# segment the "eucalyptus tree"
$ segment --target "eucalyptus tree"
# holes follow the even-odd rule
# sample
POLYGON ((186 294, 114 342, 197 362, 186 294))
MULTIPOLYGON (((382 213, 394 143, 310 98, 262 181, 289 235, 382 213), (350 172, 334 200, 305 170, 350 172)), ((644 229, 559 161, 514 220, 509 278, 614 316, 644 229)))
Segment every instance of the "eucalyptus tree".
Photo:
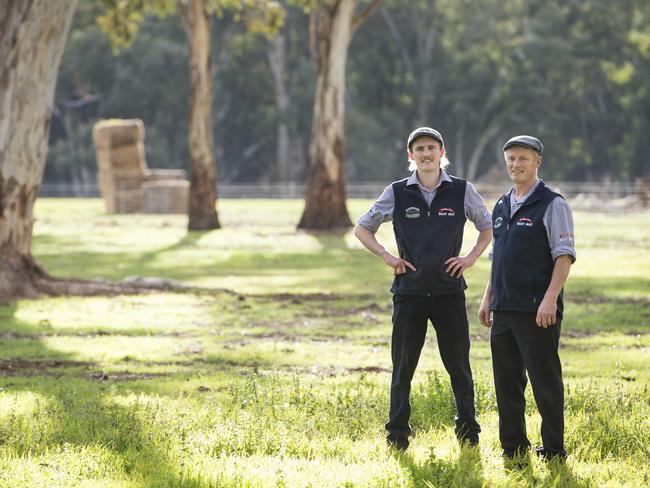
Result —
POLYGON ((134 39, 140 22, 147 13, 167 15, 179 9, 187 36, 190 83, 188 98, 188 146, 191 177, 188 230, 205 230, 220 228, 216 205, 217 197, 216 188, 217 176, 212 115, 213 83, 211 61, 212 14, 222 15, 225 10, 233 11, 237 17, 245 21, 252 30, 276 31, 282 20, 282 9, 274 2, 262 2, 253 0, 101 0, 107 11, 98 21, 116 47, 127 45, 134 39))
POLYGON ((344 122, 345 116, 345 80, 348 49, 354 32, 379 6, 380 0, 373 0, 357 13, 358 0, 320 0, 311 6, 310 23, 310 45, 316 68, 316 74, 310 149, 310 170, 303 214, 297 228, 310 229, 321 229, 344 228, 351 226, 351 222, 346 205, 346 192, 344 167, 345 147, 344 122))
POLYGON ((0 130, 0 300, 15 296, 32 296, 48 285, 48 276, 31 255, 33 224, 33 208, 43 176, 57 75, 68 32, 76 6, 77 1, 35 0, 28 2, 18 2, 11 0, 0 0, 0 17, 2 24, 0 31, 0 130))

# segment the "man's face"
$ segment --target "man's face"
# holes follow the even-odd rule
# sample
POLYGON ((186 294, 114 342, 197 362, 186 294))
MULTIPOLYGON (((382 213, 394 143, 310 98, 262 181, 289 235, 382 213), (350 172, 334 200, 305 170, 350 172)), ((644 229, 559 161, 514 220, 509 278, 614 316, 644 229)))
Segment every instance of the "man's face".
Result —
POLYGON ((537 178, 537 170, 541 164, 541 159, 535 151, 521 146, 514 146, 507 149, 504 153, 505 160, 508 174, 513 183, 524 186, 528 184, 532 184, 537 178))
POLYGON ((428 136, 420 136, 411 144, 411 150, 409 153, 409 158, 416 163, 417 169, 420 172, 432 172, 439 171, 440 167, 440 161, 445 152, 439 141, 432 137, 428 136))

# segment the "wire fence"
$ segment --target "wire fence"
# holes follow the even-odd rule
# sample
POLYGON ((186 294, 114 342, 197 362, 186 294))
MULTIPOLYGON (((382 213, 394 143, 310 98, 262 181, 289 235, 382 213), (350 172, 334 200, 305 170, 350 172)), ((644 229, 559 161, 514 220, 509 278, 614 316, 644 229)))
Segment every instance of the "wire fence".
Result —
MULTIPOLYGON (((219 198, 259 198, 282 199, 302 199, 307 191, 307 183, 293 183, 243 184, 219 184, 217 189, 219 198)), ((622 198, 627 197, 636 193, 635 184, 624 182, 597 183, 589 182, 561 182, 545 182, 552 188, 569 198, 581 195, 587 195, 603 199, 622 198)), ((68 198, 87 198, 100 197, 99 189, 96 183, 46 182, 40 186, 39 197, 68 198)), ((347 187, 347 197, 352 198, 378 198, 388 182, 348 182, 347 187)), ((511 185, 507 182, 499 183, 479 183, 475 184, 478 192, 486 198, 495 198, 509 189, 511 185)))

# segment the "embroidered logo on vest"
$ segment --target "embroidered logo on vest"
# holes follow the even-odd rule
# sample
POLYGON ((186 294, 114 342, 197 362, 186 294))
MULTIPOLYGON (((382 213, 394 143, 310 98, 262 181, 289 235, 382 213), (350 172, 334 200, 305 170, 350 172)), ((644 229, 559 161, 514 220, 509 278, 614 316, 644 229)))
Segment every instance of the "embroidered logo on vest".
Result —
POLYGON ((451 217, 455 216, 455 212, 454 209, 450 208, 440 208, 438 211, 438 216, 449 216, 451 217))
POLYGON ((517 226, 521 226, 532 227, 533 225, 533 221, 530 219, 525 217, 521 217, 523 218, 518 219, 516 223, 517 226))
POLYGON ((502 225, 503 219, 502 217, 498 217, 495 221, 493 227, 495 229, 499 228, 502 225))
POLYGON ((405 217, 408 218, 419 218, 420 216, 420 209, 416 207, 410 207, 405 210, 405 217))

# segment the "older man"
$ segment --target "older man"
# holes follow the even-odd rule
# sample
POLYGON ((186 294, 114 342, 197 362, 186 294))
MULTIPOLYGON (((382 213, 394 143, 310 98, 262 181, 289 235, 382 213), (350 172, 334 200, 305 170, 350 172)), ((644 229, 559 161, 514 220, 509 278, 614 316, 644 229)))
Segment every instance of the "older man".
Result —
POLYGON ((524 394, 528 373, 537 405, 542 418, 541 433, 543 445, 535 450, 544 459, 567 457, 564 444, 564 394, 561 365, 558 351, 561 323, 563 316, 563 287, 568 277, 571 264, 575 261, 573 221, 570 207, 562 197, 548 188, 536 175, 542 163, 543 145, 537 138, 525 134, 509 139, 503 147, 507 173, 515 186, 498 200, 492 213, 493 231, 492 268, 479 312, 479 320, 485 327, 491 327, 491 345, 495 386, 499 416, 499 434, 504 458, 512 459, 526 453, 530 445, 526 432, 524 394))

